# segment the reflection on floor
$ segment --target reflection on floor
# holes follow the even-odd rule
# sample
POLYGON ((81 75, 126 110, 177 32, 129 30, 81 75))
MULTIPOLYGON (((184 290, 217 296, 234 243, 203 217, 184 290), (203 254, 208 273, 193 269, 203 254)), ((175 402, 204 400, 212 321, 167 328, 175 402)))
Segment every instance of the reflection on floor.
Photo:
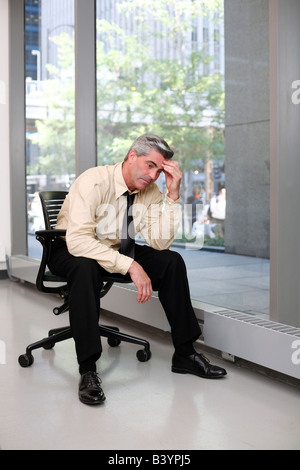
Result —
POLYGON ((170 362, 173 350, 169 338, 149 331, 141 331, 132 326, 121 326, 123 330, 145 337, 151 342, 152 358, 148 363, 139 363, 135 357, 136 346, 123 344, 117 348, 111 348, 104 342, 104 352, 98 366, 107 400, 103 406, 95 408, 88 407, 80 403, 77 397, 78 375, 74 352, 73 340, 58 344, 51 351, 41 350, 34 352, 35 362, 30 368, 21 368, 18 363, 18 355, 24 352, 27 344, 45 336, 49 328, 61 326, 67 323, 67 314, 57 317, 51 313, 58 300, 39 293, 32 287, 7 280, 0 280, 0 309, 2 353, 0 357, 0 417, 0 447, 4 450, 13 449, 107 449, 112 451, 126 449, 179 450, 244 449, 300 449, 300 399, 299 388, 269 378, 207 354, 211 361, 227 368, 228 376, 221 380, 206 380, 191 376, 173 374, 170 370, 170 362))

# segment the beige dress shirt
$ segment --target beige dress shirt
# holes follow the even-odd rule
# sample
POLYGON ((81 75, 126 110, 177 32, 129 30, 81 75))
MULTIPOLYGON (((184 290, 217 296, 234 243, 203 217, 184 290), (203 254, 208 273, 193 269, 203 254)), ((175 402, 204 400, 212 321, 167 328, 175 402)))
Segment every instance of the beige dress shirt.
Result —
MULTIPOLYGON (((121 242, 122 225, 127 202, 123 194, 128 190, 122 174, 122 162, 114 165, 100 166, 89 169, 80 175, 72 185, 59 214, 56 229, 66 229, 66 241, 69 252, 74 256, 83 257, 94 259, 108 272, 126 274, 134 259, 118 253, 121 242)), ((135 233, 140 232, 144 239, 151 247, 160 250, 169 248, 177 232, 180 220, 180 209, 179 200, 174 201, 166 196, 165 200, 157 185, 153 183, 143 190, 137 191, 132 209, 135 233)))

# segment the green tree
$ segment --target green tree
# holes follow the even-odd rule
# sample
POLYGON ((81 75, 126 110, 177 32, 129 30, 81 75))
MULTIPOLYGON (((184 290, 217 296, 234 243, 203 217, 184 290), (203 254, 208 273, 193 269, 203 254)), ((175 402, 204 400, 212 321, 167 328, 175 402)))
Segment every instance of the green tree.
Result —
MULTIPOLYGON (((195 161, 224 160, 224 88, 223 77, 219 74, 207 75, 202 71, 212 61, 206 50, 193 50, 190 40, 195 22, 200 15, 215 17, 222 12, 222 0, 198 0, 136 0, 126 1, 122 0, 117 5, 122 24, 135 22, 135 29, 101 20, 97 20, 97 88, 98 164, 108 164, 123 159, 126 151, 136 137, 145 132, 151 132, 163 135, 175 150, 176 159, 180 161, 182 170, 185 174, 195 165, 195 161), (160 54, 162 46, 170 52, 160 54)), ((39 172, 49 175, 61 175, 74 173, 75 161, 74 63, 73 40, 67 35, 63 34, 53 39, 58 47, 58 66, 47 66, 50 78, 45 84, 48 113, 47 118, 36 122, 37 133, 31 138, 40 147, 39 172)), ((185 196, 183 184, 183 201, 185 196)))
MULTIPOLYGON (((224 78, 219 74, 208 75, 203 73, 203 66, 209 65, 211 59, 205 50, 191 50, 190 39, 194 22, 200 15, 209 16, 221 11, 221 1, 159 0, 148 1, 132 0, 119 2, 119 14, 135 20, 135 29, 121 29, 118 25, 102 20, 98 21, 97 32, 99 39, 97 53, 98 89, 98 164, 124 159, 124 153, 134 138, 145 132, 153 132, 164 136, 175 149, 176 157, 180 162, 182 170, 185 174, 197 161, 202 160, 205 164, 212 159, 224 160, 224 78), (159 51, 154 52, 154 43, 172 50, 172 57, 159 57, 159 51)), ((185 198, 183 185, 183 200, 185 198)))
POLYGON ((75 170, 75 104, 74 97, 75 93, 74 70, 74 41, 67 33, 63 33, 51 39, 57 46, 58 58, 56 66, 48 64, 47 68, 50 78, 46 81, 41 82, 43 86, 40 92, 39 101, 39 105, 45 107, 47 115, 45 119, 40 119, 35 121, 36 133, 32 134, 30 138, 34 144, 38 144, 40 154, 37 164, 32 165, 27 170, 27 174, 46 174, 48 178, 52 175, 58 176, 62 176, 74 174, 75 170))

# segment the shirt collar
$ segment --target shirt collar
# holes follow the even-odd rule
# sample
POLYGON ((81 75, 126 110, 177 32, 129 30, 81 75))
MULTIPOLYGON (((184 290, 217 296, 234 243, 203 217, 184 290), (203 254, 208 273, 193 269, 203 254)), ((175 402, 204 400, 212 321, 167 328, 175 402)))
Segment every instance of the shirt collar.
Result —
MULTIPOLYGON (((115 185, 115 189, 116 199, 117 199, 121 196, 127 191, 129 191, 130 192, 125 182, 122 172, 122 162, 115 164, 115 179, 114 177, 115 185)), ((131 193, 138 193, 139 191, 140 190, 135 190, 131 193)))

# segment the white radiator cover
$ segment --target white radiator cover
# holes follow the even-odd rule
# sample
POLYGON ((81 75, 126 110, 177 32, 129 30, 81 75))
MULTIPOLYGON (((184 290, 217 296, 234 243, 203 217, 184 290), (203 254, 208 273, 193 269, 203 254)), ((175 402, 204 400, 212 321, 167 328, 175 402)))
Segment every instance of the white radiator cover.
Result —
POLYGON ((203 332, 205 345, 240 358, 271 369, 298 379, 300 378, 300 329, 267 320, 262 319, 252 315, 227 310, 215 311, 217 312, 204 311, 204 325, 203 332))

